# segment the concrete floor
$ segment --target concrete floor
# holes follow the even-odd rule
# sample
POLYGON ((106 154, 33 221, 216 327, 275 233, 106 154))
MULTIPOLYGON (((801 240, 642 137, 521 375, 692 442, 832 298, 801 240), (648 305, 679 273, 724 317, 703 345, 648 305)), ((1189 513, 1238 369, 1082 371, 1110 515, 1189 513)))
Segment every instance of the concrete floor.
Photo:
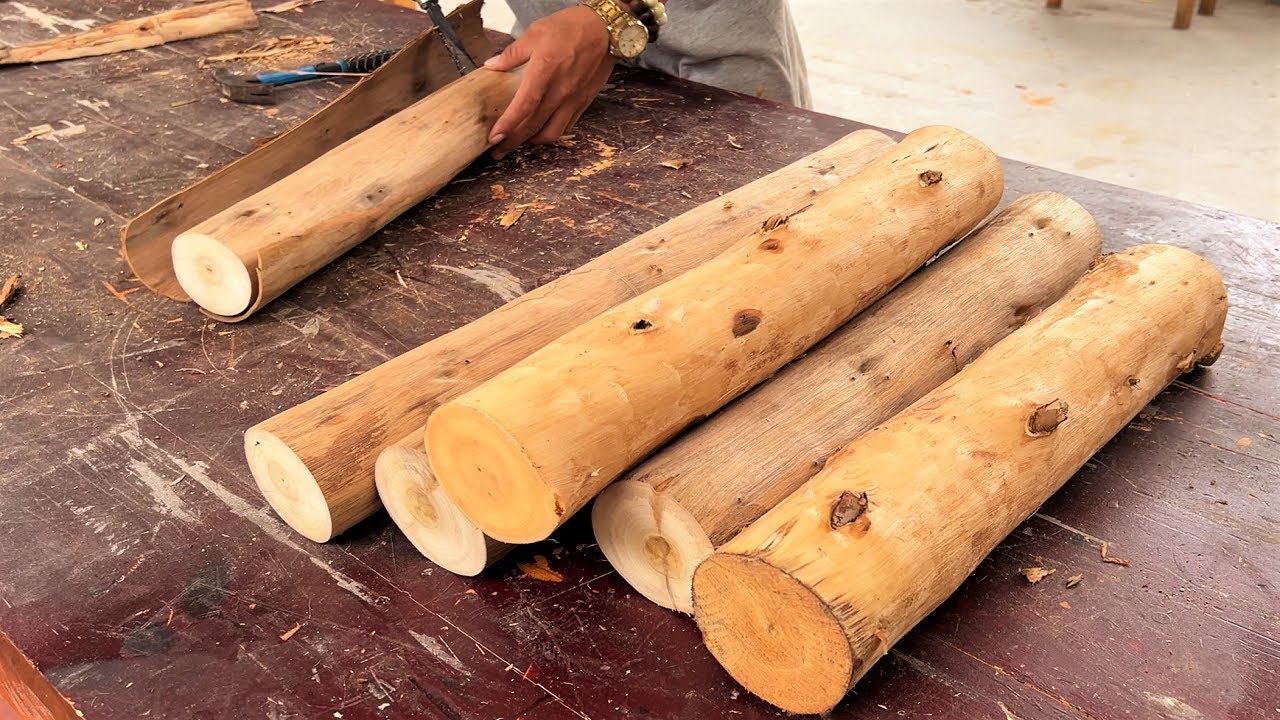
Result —
MULTIPOLYGON (((1064 10, 1046 11, 1038 0, 790 0, 808 60, 816 110, 900 130, 941 123, 954 125, 983 139, 1002 155, 1076 174, 1280 221, 1280 6, 1258 0, 1222 0, 1214 17, 1195 16, 1190 31, 1172 31, 1173 0, 1064 0, 1064 10)), ((508 30, 513 20, 506 4, 491 0, 484 13, 488 26, 508 30)), ((678 0, 672 0, 671 21, 678 22, 678 0)))

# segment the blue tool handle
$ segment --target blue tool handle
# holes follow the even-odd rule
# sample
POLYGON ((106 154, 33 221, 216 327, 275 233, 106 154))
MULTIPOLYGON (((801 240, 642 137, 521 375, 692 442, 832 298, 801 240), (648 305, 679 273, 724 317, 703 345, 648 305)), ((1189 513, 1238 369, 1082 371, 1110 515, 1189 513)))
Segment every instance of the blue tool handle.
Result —
POLYGON ((293 71, 285 71, 265 73, 255 76, 259 83, 267 85, 283 85, 317 78, 316 77, 316 66, 306 66, 293 71))
POLYGON ((378 68, 398 52, 398 49, 385 49, 300 68, 295 70, 265 73, 255 76, 259 83, 269 85, 283 85, 317 78, 317 74, 348 73, 369 73, 378 68))

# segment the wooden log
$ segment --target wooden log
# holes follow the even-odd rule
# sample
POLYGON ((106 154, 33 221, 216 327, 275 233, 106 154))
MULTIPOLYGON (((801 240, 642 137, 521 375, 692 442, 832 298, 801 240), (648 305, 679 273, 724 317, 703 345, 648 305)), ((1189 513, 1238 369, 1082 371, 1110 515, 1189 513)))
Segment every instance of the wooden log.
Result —
MULTIPOLYGON (((403 47, 394 57, 316 113, 264 145, 188 187, 168 197, 131 219, 122 230, 121 252, 134 275, 157 294, 184 302, 191 300, 175 279, 171 250, 174 237, 296 171, 337 146, 457 79, 457 70, 435 27, 431 27, 403 47)), ((474 0, 459 6, 446 16, 471 56, 481 61, 494 53, 480 21, 481 0, 474 0)))
POLYGON ((1227 308, 1225 287, 1213 266, 1190 252, 1169 246, 1145 245, 1102 258, 1064 298, 990 349, 953 378, 831 458, 825 469, 698 566, 694 578, 695 616, 711 652, 747 689, 791 713, 828 712, 891 646, 957 588, 987 554, 1179 374, 1216 359, 1227 308))
POLYGON ((880 132, 860 130, 817 152, 648 231, 567 274, 512 301, 497 310, 254 426, 245 435, 246 456, 256 481, 274 510, 293 528, 309 539, 324 542, 380 509, 373 478, 375 461, 381 450, 422 425, 438 405, 476 386, 599 312, 709 260, 728 246, 727 237, 739 236, 777 212, 793 212, 873 160, 893 144, 880 132))
POLYGON ((80 716, 68 700, 62 696, 35 666, 16 646, 4 632, 0 631, 0 720, 80 720, 80 716))
POLYGON ((520 83, 521 72, 500 73, 481 68, 461 78, 344 143, 272 185, 235 204, 176 237, 171 248, 175 275, 184 292, 213 315, 229 320, 241 320, 318 269, 337 258, 409 208, 436 192, 489 147, 488 133, 520 83))
POLYGON ((445 490, 485 533, 504 542, 540 541, 626 469, 682 430, 764 379, 890 290, 939 250, 969 230, 995 207, 1003 188, 1002 170, 994 154, 975 139, 949 127, 918 129, 860 173, 790 217, 776 215, 715 259, 653 290, 618 305, 586 323, 477 388, 437 409, 427 421, 426 443, 431 464, 445 490))
POLYGON ((374 471, 375 482, 379 498, 394 522, 421 554, 444 569, 460 575, 475 576, 508 552, 512 546, 489 538, 461 512, 440 486, 431 470, 423 443, 424 428, 419 428, 378 455, 374 471))
POLYGON ((0 47, 0 64, 36 63, 103 55, 155 46, 171 42, 231 31, 258 28, 258 19, 248 0, 225 0, 180 8, 146 17, 115 22, 82 32, 10 47, 0 47))
POLYGON ((592 522, 598 545, 620 574, 645 597, 666 607, 692 614, 692 571, 711 553, 813 476, 841 446, 886 420, 958 372, 983 351, 1058 299, 1080 278, 1101 249, 1100 231, 1088 212, 1072 200, 1054 193, 1040 193, 1020 198, 991 222, 772 378, 658 452, 601 493, 592 506, 592 522))

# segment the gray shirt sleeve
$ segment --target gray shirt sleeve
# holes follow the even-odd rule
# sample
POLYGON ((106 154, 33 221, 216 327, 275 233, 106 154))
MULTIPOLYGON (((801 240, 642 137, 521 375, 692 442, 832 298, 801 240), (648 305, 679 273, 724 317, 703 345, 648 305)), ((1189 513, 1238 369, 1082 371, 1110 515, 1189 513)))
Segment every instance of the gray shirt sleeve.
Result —
MULTIPOLYGON (((806 69, 798 37, 786 0, 671 0, 667 5, 669 21, 662 29, 658 42, 647 49, 635 63, 639 66, 724 89, 805 107, 811 106, 806 69)), ((575 0, 508 0, 517 19, 513 32, 518 36, 534 20, 563 8, 575 5, 575 0)))

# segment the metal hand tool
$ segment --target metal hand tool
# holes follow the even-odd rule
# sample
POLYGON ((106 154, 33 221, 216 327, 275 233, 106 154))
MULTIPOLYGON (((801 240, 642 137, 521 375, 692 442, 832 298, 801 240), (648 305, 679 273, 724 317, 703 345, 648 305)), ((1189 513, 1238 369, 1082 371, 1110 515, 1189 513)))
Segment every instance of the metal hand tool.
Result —
POLYGON ((303 67, 293 70, 247 75, 223 71, 215 72, 214 78, 221 86, 223 95, 236 102, 255 104, 274 104, 273 88, 279 86, 315 79, 330 74, 367 74, 378 68, 397 53, 399 49, 386 49, 303 67))
POLYGON ((466 49, 461 38, 446 17, 440 5, 438 0, 416 0, 417 4, 427 13, 438 31, 460 75, 464 75, 476 69, 477 65, 466 49))

